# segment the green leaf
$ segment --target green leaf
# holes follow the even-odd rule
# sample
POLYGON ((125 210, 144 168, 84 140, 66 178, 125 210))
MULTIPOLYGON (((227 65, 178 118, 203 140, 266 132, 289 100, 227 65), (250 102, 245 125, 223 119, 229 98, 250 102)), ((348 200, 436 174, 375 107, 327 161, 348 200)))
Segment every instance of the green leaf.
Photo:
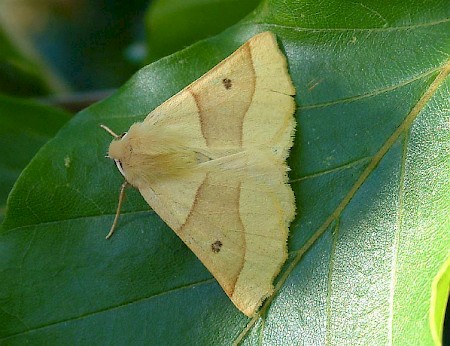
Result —
POLYGON ((0 235, 1 274, 8 280, 0 280, 0 341, 6 344, 105 344, 109 344, 227 345, 237 341, 247 345, 300 344, 433 345, 429 319, 433 280, 446 259, 450 245, 450 179, 449 92, 450 8, 442 1, 315 2, 276 0, 263 2, 252 16, 221 34, 143 68, 112 97, 81 112, 40 151, 21 176, 10 196, 8 213, 0 235), (292 225, 289 243, 290 257, 277 281, 276 294, 264 303, 261 314, 250 320, 237 311, 207 270, 165 224, 149 208, 136 191, 128 192, 118 230, 110 242, 103 239, 113 219, 122 178, 110 161, 104 158, 111 137, 97 126, 103 123, 120 133, 231 53, 244 41, 264 29, 274 31, 285 54, 296 89, 298 131, 290 158, 292 186, 295 190, 298 214, 292 225))
POLYGON ((0 221, 2 220, 5 210, 7 197, 10 191, 22 170, 30 161, 40 147, 53 137, 65 122, 69 120, 69 114, 60 110, 45 106, 32 102, 0 95, 0 178, 0 221))
POLYGON ((256 0, 185 0, 181 1, 177 0, 155 0, 150 6, 146 16, 146 24, 148 40, 148 60, 153 61, 177 51, 200 40, 219 33, 242 18, 255 8, 260 1, 256 0))

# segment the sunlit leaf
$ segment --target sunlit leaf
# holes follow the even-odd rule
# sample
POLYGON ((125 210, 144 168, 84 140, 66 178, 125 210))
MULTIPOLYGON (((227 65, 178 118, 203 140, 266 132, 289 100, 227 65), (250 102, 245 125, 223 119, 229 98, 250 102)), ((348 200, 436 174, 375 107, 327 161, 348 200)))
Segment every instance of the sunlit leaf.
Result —
POLYGON ((5 279, 0 280, 0 341, 10 344, 116 344, 227 345, 237 341, 247 345, 327 344, 332 345, 433 344, 429 320, 432 281, 447 258, 450 245, 450 179, 449 81, 450 9, 443 1, 364 2, 271 0, 263 2, 254 14, 225 32, 143 68, 112 97, 81 112, 40 151, 19 179, 9 199, 9 209, 0 236, 0 271, 5 279), (103 240, 113 220, 121 177, 110 160, 104 158, 111 137, 98 127, 104 123, 119 133, 128 129, 131 124, 144 118, 147 113, 219 62, 255 33, 267 30, 274 31, 287 58, 296 90, 298 128, 290 160, 292 185, 296 195, 298 214, 292 225, 289 241, 290 258, 277 281, 276 294, 264 304, 260 315, 249 320, 236 309, 207 270, 134 190, 129 192, 117 232, 110 242, 103 240))

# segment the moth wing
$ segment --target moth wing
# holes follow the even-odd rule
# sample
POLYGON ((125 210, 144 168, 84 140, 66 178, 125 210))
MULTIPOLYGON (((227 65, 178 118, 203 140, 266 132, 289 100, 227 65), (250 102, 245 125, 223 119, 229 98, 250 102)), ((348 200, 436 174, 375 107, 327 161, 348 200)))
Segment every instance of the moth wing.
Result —
MULTIPOLYGON (((287 257, 287 241, 289 224, 294 215, 294 197, 291 189, 285 182, 285 172, 278 169, 271 153, 248 152, 232 157, 228 157, 205 163, 206 169, 198 188, 189 204, 191 209, 182 225, 169 225, 210 271, 239 310, 249 316, 253 315, 266 297, 273 293, 273 280, 280 270, 287 257)), ((146 200, 165 221, 164 213, 177 213, 177 206, 169 199, 176 196, 166 194, 172 184, 179 185, 178 180, 158 187, 166 192, 158 195, 154 193, 153 186, 139 190, 146 200)), ((178 186, 183 191, 186 186, 178 186)))
POLYGON ((286 184, 287 167, 284 160, 292 144, 295 104, 292 96, 295 91, 288 73, 285 59, 278 47, 274 35, 267 32, 255 36, 214 68, 150 113, 141 125, 171 129, 189 147, 209 157, 209 161, 200 163, 191 172, 155 182, 150 186, 139 187, 141 193, 150 205, 190 248, 214 276, 237 307, 248 316, 253 315, 264 299, 273 292, 272 282, 286 259, 288 227, 295 213, 294 197, 290 186, 286 184))
POLYGON ((222 153, 225 149, 232 153, 235 148, 248 148, 254 146, 272 146, 280 155, 285 158, 290 147, 295 123, 293 116, 295 109, 295 90, 288 72, 286 59, 279 49, 275 36, 270 32, 264 32, 253 37, 227 58, 191 84, 158 107, 148 115, 144 122, 156 126, 173 128, 181 136, 186 139, 187 145, 212 151, 217 150, 222 153))

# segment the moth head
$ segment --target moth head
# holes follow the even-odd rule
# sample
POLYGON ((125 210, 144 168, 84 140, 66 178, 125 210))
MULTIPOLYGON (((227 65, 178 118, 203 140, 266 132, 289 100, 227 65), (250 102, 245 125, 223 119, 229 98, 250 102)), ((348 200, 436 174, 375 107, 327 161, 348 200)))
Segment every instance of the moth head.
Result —
POLYGON ((115 161, 117 167, 120 173, 125 177, 125 173, 123 167, 123 162, 127 160, 130 152, 129 147, 130 149, 130 144, 127 136, 128 132, 125 132, 120 135, 115 134, 112 130, 103 125, 100 126, 111 134, 114 138, 110 144, 107 157, 115 161))

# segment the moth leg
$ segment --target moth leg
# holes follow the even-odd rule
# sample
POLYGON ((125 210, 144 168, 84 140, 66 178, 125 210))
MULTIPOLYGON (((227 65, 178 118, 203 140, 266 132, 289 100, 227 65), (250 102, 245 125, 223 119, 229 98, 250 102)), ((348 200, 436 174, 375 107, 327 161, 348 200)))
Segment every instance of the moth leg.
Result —
POLYGON ((125 182, 121 185, 119 196, 118 204, 114 220, 110 230, 106 237, 106 239, 109 239, 113 234, 117 224, 119 217, 122 204, 123 200, 125 196, 125 190, 128 185, 129 185, 127 181, 123 181, 125 182))

